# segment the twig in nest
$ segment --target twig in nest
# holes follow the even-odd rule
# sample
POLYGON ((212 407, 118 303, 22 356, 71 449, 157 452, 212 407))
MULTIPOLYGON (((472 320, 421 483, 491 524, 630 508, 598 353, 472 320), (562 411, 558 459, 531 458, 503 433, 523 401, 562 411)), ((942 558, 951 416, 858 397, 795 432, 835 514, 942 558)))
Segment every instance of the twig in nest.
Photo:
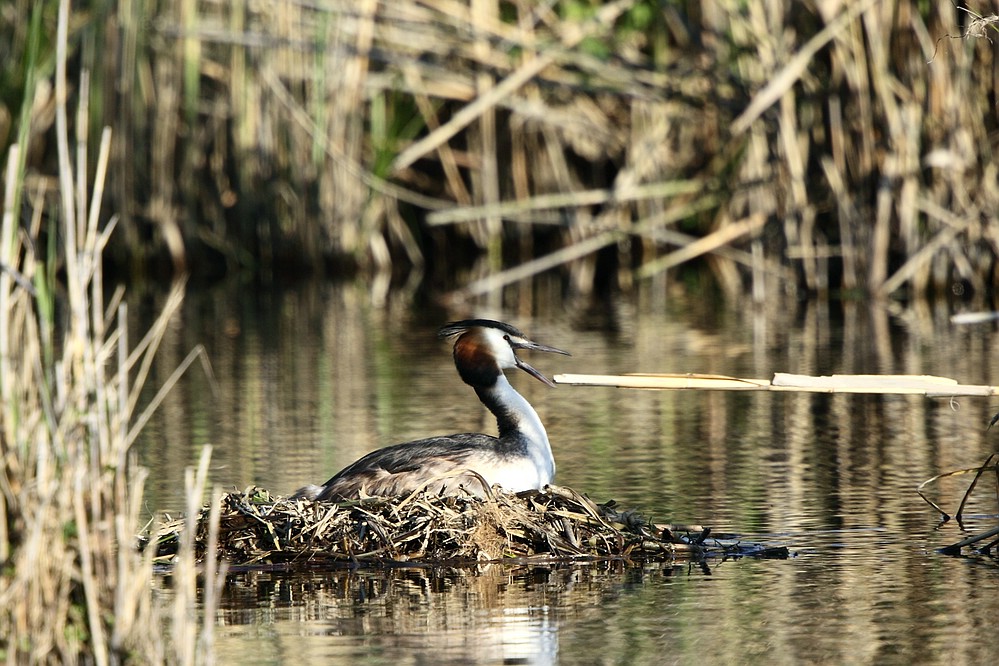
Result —
MULTIPOLYGON (((635 512, 617 512, 612 502, 599 506, 573 489, 556 486, 517 494, 490 491, 483 481, 484 498, 468 495, 440 495, 419 491, 403 498, 367 498, 336 503, 275 498, 267 502, 250 501, 259 494, 255 488, 225 496, 221 504, 221 539, 216 549, 199 541, 199 554, 203 557, 224 557, 239 566, 352 565, 367 562, 378 564, 424 562, 532 561, 541 562, 609 559, 633 561, 668 561, 720 555, 724 557, 779 552, 788 557, 787 550, 705 543, 706 530, 694 537, 665 530, 635 512)), ((176 552, 177 533, 183 528, 183 520, 162 527, 147 547, 154 547, 167 564, 176 552)), ((201 522, 205 515, 191 516, 201 522)))

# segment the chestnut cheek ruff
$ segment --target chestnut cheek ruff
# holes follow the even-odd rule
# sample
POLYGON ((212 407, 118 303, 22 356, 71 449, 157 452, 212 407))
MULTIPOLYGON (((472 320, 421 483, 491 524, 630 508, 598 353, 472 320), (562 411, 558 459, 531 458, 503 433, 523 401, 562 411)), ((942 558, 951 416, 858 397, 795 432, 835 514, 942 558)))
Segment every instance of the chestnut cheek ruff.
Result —
POLYGON ((473 387, 488 387, 494 385, 497 378, 502 372, 493 355, 486 346, 476 339, 477 335, 466 333, 456 341, 453 354, 456 367, 462 380, 467 384, 473 387))

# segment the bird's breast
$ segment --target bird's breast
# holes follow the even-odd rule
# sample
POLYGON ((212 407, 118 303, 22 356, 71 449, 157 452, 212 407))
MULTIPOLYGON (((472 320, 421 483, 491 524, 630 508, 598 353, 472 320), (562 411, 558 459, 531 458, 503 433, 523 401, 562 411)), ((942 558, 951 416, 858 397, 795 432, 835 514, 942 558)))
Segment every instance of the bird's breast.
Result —
POLYGON ((500 457, 491 461, 483 461, 476 469, 487 481, 491 485, 499 485, 509 492, 518 492, 531 489, 539 489, 550 483, 554 476, 554 463, 539 456, 526 454, 513 457, 500 457))

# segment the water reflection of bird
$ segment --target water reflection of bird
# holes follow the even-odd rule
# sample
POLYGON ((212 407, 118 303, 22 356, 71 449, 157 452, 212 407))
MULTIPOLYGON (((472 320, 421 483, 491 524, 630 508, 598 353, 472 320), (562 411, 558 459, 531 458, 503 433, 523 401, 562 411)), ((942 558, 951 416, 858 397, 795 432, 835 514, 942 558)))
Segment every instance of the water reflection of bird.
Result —
POLYGON ((292 498, 331 500, 355 498, 362 495, 381 496, 403 495, 423 487, 434 493, 457 494, 461 485, 472 494, 485 495, 482 480, 487 486, 498 485, 510 492, 541 488, 553 480, 555 464, 546 431, 537 413, 527 400, 513 388, 504 374, 503 369, 518 368, 550 386, 555 386, 552 381, 516 356, 519 349, 569 354, 565 351, 531 341, 517 329, 504 323, 483 318, 451 322, 440 329, 439 336, 445 338, 456 337, 452 356, 461 379, 473 388, 480 400, 497 419, 499 437, 470 433, 440 436, 393 445, 367 454, 339 472, 321 486, 309 485, 297 491, 292 498))

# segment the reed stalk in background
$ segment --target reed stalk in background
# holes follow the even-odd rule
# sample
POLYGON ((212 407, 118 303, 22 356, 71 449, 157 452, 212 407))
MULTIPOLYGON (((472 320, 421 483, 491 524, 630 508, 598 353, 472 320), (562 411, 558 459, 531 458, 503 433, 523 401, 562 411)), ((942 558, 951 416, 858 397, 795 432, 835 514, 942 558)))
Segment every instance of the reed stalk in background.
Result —
MULTIPOLYGON (((92 183, 88 178, 86 76, 79 82, 83 92, 71 147, 66 77, 68 1, 60 3, 54 83, 59 203, 50 210, 39 200, 30 201, 31 219, 22 219, 15 202, 38 195, 27 190, 19 167, 22 147, 16 143, 6 152, 0 249, 0 648, 0 658, 9 663, 146 663, 211 661, 212 594, 202 626, 195 611, 196 583, 193 575, 179 576, 172 600, 154 595, 152 553, 137 549, 145 472, 137 467, 129 449, 154 404, 143 407, 138 400, 145 375, 170 319, 182 300, 183 288, 175 287, 158 321, 134 349, 127 336, 127 312, 120 288, 107 302, 101 257, 116 223, 101 228, 99 216, 110 154, 111 132, 103 130, 92 183), (46 249, 29 242, 46 224, 50 240, 46 249), (56 282, 54 266, 61 261, 64 278, 56 282)), ((201 505, 206 457, 198 483, 191 484, 192 502, 201 505)), ((189 550, 178 572, 194 570, 194 550, 189 550)))

